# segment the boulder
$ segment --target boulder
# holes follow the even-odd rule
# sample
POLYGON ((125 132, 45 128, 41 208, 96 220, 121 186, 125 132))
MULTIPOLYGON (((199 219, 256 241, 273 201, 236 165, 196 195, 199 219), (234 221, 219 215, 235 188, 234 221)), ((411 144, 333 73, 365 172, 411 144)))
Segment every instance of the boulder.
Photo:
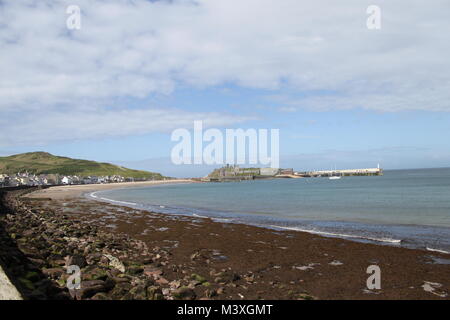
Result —
POLYGON ((43 269, 43 273, 50 278, 56 280, 60 278, 63 273, 65 273, 63 269, 61 268, 49 268, 47 269, 43 269))
POLYGON ((106 254, 104 255, 109 261, 109 266, 118 270, 122 272, 123 274, 125 271, 125 267, 123 263, 117 258, 111 255, 106 254))
POLYGON ((161 269, 150 266, 144 266, 144 274, 149 277, 158 277, 162 275, 163 273, 163 271, 161 269))
POLYGON ((83 268, 88 265, 87 264, 86 259, 81 255, 72 255, 74 256, 69 256, 66 261, 66 264, 67 266, 74 265, 78 266, 79 268, 83 268))
POLYGON ((148 300, 161 300, 164 298, 163 295, 162 289, 156 286, 150 286, 146 288, 147 292, 147 296, 148 300))
POLYGON ((130 291, 131 296, 132 294, 133 300, 146 300, 147 298, 147 294, 146 287, 142 285, 140 285, 133 287, 130 291))
POLYGON ((191 289, 186 287, 183 287, 173 292, 173 296, 175 299, 186 300, 194 300, 196 297, 195 291, 191 289))
POLYGON ((82 281, 81 284, 81 288, 79 289, 73 289, 69 290, 70 293, 72 297, 77 299, 78 300, 90 298, 94 296, 96 294, 102 292, 106 292, 110 290, 114 287, 114 283, 112 281, 92 280, 90 281, 82 281))

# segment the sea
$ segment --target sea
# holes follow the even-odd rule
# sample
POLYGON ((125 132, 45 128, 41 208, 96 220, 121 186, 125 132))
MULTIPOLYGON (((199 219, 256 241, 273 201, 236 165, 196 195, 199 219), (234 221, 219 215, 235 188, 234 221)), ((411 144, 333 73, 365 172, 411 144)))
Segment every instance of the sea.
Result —
POLYGON ((450 254, 450 167, 437 169, 386 170, 383 176, 365 176, 343 177, 339 180, 330 180, 326 178, 276 179, 220 183, 198 183, 170 184, 94 192, 89 195, 93 198, 109 202, 166 214, 194 216, 199 218, 208 217, 220 222, 250 224, 278 230, 288 230, 306 232, 330 237, 345 238, 350 240, 423 249, 450 254))

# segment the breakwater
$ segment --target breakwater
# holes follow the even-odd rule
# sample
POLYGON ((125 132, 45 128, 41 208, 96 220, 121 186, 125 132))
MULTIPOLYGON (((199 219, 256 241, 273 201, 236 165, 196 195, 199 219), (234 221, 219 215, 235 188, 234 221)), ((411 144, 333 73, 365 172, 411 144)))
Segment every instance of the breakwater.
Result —
POLYGON ((365 168, 361 169, 354 169, 332 170, 321 170, 298 173, 305 177, 318 177, 341 176, 378 176, 383 175, 383 169, 379 168, 365 168))

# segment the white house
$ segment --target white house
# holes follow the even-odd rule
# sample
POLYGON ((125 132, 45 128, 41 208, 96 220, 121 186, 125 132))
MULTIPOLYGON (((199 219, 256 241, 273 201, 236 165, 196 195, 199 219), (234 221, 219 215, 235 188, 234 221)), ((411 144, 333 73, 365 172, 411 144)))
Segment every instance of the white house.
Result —
POLYGON ((69 178, 70 177, 64 176, 61 181, 63 185, 64 184, 71 184, 71 179, 69 178))

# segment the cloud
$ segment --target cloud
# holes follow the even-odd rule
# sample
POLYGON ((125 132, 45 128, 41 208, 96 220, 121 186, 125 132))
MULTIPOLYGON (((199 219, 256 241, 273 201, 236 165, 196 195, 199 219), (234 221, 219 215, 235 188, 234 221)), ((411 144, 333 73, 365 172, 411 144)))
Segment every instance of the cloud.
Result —
POLYGON ((205 127, 217 127, 228 126, 238 123, 256 119, 253 118, 228 114, 191 112, 170 108, 164 109, 144 109, 95 112, 72 111, 68 114, 64 112, 53 112, 47 115, 37 117, 32 113, 28 115, 17 114, 17 119, 5 118, 0 119, 0 127, 10 127, 0 135, 0 146, 17 145, 41 145, 49 142, 89 139, 93 137, 100 138, 115 136, 137 135, 154 132, 169 132, 177 128, 192 128, 194 120, 202 120, 205 127), (8 125, 12 122, 13 126, 8 125))
POLYGON ((278 107, 278 111, 286 113, 292 113, 297 111, 299 110, 295 107, 291 106, 284 106, 279 108, 278 107))
MULTIPOLYGON (((66 1, 42 0, 5 0, 0 3, 0 111, 3 118, 15 119, 6 129, 28 126, 24 119, 34 119, 43 126, 66 115, 69 122, 76 118, 81 121, 86 113, 89 121, 98 115, 99 119, 118 98, 143 99, 153 94, 172 94, 178 87, 205 88, 231 83, 238 86, 268 90, 287 89, 291 92, 309 93, 300 99, 294 94, 286 94, 284 111, 294 111, 300 108, 323 110, 361 108, 384 111, 421 110, 450 111, 450 62, 447 57, 450 47, 447 32, 450 28, 448 16, 450 5, 447 0, 438 0, 425 4, 422 0, 378 1, 382 11, 382 29, 374 32, 366 28, 366 9, 371 1, 351 0, 342 1, 320 0, 311 2, 294 0, 247 0, 243 1, 217 0, 185 0, 163 1, 131 0, 88 0, 66 1), (73 4, 79 5, 82 13, 81 30, 67 30, 66 25, 66 7, 73 4), (19 111, 27 116, 15 117, 19 111), (48 118, 46 122, 38 117, 48 118)), ((120 129, 124 132, 137 134, 146 130, 135 123, 154 111, 126 112, 127 106, 116 106, 116 110, 107 112, 107 122, 125 115, 129 118, 120 129)), ((73 136, 83 138, 86 127, 71 125, 73 136)), ((53 136, 38 131, 39 140, 52 141, 53 136)), ((101 129, 98 135, 115 134, 112 130, 101 129)), ((15 143, 16 139, 10 134, 5 140, 15 143)))

